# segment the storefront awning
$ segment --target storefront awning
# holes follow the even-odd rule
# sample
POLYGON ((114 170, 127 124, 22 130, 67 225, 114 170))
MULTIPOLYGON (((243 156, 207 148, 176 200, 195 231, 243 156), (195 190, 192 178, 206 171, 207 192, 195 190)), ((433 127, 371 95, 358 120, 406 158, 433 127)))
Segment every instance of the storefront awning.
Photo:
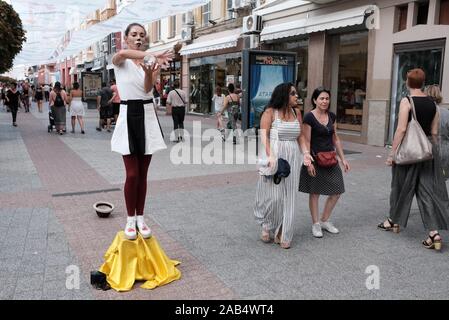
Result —
POLYGON ((235 47, 237 46, 238 40, 241 34, 241 28, 236 28, 238 29, 229 30, 200 37, 193 43, 184 47, 180 51, 180 55, 187 55, 218 50, 235 47))
POLYGON ((324 15, 315 16, 308 18, 300 19, 284 23, 264 27, 261 33, 261 41, 265 41, 288 37, 296 36, 304 34, 349 26, 362 24, 364 20, 366 12, 372 10, 373 6, 369 5, 370 6, 363 6, 324 15))
POLYGON ((172 42, 156 46, 153 46, 149 48, 146 52, 157 53, 161 52, 161 53, 167 50, 173 50, 175 45, 176 45, 180 42, 179 41, 175 41, 173 42, 172 42))

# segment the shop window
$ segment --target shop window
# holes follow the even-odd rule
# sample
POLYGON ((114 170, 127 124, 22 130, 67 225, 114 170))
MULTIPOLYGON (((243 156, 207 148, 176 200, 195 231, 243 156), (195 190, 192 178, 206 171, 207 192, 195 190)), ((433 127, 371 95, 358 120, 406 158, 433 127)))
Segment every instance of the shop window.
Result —
POLYGON ((231 53, 227 54, 191 59, 189 63, 190 85, 190 112, 207 114, 216 112, 213 109, 212 100, 216 87, 221 86, 223 94, 228 94, 227 87, 228 83, 233 83, 237 88, 241 83, 241 53, 231 53))
POLYGON ((419 42, 396 45, 393 63, 393 69, 392 92, 391 100, 389 134, 388 142, 391 143, 396 129, 400 102, 403 98, 409 94, 406 84, 406 76, 408 71, 415 68, 421 68, 426 74, 424 86, 435 84, 440 85, 442 78, 445 41, 437 40, 435 41, 419 42))
POLYGON ((418 2, 417 24, 417 25, 422 24, 427 24, 428 15, 429 7, 429 3, 428 1, 418 2))
POLYGON ((337 125, 338 129, 361 132, 362 128, 362 121, 364 104, 366 97, 367 62, 368 42, 368 32, 364 31, 347 34, 339 35, 338 76, 337 103, 337 125))
POLYGON ((211 3, 210 0, 207 4, 202 6, 202 26, 207 26, 209 25, 209 21, 211 18, 211 3))
POLYGON ((440 0, 440 10, 439 23, 442 25, 449 25, 449 0, 440 0))
POLYGON ((398 19, 397 22, 396 32, 398 32, 406 29, 407 24, 408 6, 401 6, 397 8, 398 19))

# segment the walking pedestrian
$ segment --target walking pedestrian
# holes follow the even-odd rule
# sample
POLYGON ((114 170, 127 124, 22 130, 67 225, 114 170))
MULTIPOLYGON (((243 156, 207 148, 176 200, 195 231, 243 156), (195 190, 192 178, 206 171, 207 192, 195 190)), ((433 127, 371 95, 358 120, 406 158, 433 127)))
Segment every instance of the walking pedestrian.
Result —
POLYGON ((7 104, 12 114, 12 125, 16 127, 17 127, 17 115, 18 109, 20 105, 20 94, 18 90, 17 89, 17 84, 15 83, 11 83, 10 87, 6 95, 7 104))
POLYGON ((50 90, 50 86, 47 84, 45 84, 43 88, 44 92, 45 100, 47 103, 49 100, 50 90))
MULTIPOLYGON (((298 206, 298 195, 297 191, 299 184, 298 174, 301 162, 300 142, 301 122, 301 114, 296 112, 293 108, 297 103, 297 92, 292 83, 284 83, 279 85, 274 89, 270 101, 261 118, 261 137, 268 160, 268 165, 272 170, 271 175, 260 175, 257 185, 254 212, 255 218, 262 227, 261 241, 271 242, 271 233, 274 233, 275 242, 285 249, 289 249, 294 233, 294 219, 298 206), (290 166, 290 175, 279 180, 273 176, 277 167, 279 158, 286 160, 290 166)), ((301 149, 305 147, 304 143, 301 149)))
POLYGON ((113 116, 113 110, 112 101, 113 95, 112 91, 104 81, 102 84, 102 89, 98 91, 97 100, 97 109, 99 112, 99 125, 96 129, 97 131, 101 131, 103 127, 106 121, 106 126, 107 132, 111 132, 111 119, 113 116))
POLYGON ((218 116, 223 115, 224 111, 229 108, 228 115, 228 123, 227 127, 232 130, 233 134, 233 144, 237 143, 236 131, 237 127, 237 122, 240 116, 240 96, 234 92, 235 88, 233 83, 228 84, 228 89, 229 95, 224 98, 224 102, 223 107, 217 115, 218 116))
POLYGON ((66 106, 68 103, 68 98, 66 92, 62 90, 60 82, 55 82, 54 87, 50 94, 49 99, 49 105, 51 109, 54 119, 56 130, 62 136, 66 129, 66 106))
POLYGON ((224 103, 224 96, 222 92, 221 86, 216 86, 215 93, 212 99, 212 101, 214 104, 214 111, 217 119, 217 123, 216 125, 217 129, 221 132, 223 139, 224 137, 223 115, 219 112, 223 109, 224 103))
POLYGON ((112 100, 113 111, 114 125, 117 123, 117 119, 120 111, 120 97, 118 89, 116 84, 116 80, 114 79, 113 78, 110 82, 112 93, 113 93, 112 100))
POLYGON ((174 142, 180 142, 184 140, 184 122, 186 110, 187 94, 183 90, 179 88, 180 86, 179 82, 177 79, 173 84, 173 89, 168 93, 167 100, 167 104, 172 110, 172 116, 174 128, 175 138, 174 142))
POLYGON ((118 88, 120 88, 121 104, 116 127, 112 136, 111 145, 111 150, 122 154, 126 170, 126 180, 124 190, 125 199, 128 216, 124 234, 127 239, 137 239, 137 229, 144 238, 151 237, 151 231, 144 219, 144 210, 147 186, 147 173, 153 153, 166 148, 152 99, 152 92, 155 76, 161 66, 166 67, 173 57, 173 53, 167 51, 156 56, 142 50, 146 35, 145 28, 139 24, 133 23, 126 28, 124 38, 129 49, 122 50, 115 54, 112 59, 118 88), (152 65, 143 64, 146 56, 156 58, 156 62, 152 65))
POLYGON ((75 128, 76 120, 78 120, 82 134, 85 134, 84 127, 84 122, 83 118, 85 113, 84 106, 82 99, 83 92, 81 90, 78 82, 74 82, 72 90, 70 91, 69 100, 70 104, 69 105, 69 110, 71 117, 71 126, 72 128, 71 133, 75 133, 75 128))
POLYGON ((349 164, 346 160, 343 151, 341 143, 336 130, 336 115, 329 111, 330 103, 330 91, 322 87, 314 89, 311 99, 313 110, 304 116, 304 120, 302 134, 302 139, 304 139, 306 149, 304 153, 305 160, 300 173, 300 177, 299 192, 309 193, 309 207, 312 219, 312 232, 313 236, 319 238, 323 237, 322 229, 334 234, 340 232, 329 219, 336 204, 341 195, 345 192, 343 176, 337 157, 339 157, 346 173, 350 170, 349 164), (320 219, 319 212, 319 199, 320 195, 327 195, 325 206, 320 219))
POLYGON ((413 199, 416 194, 419 209, 424 226, 428 233, 428 239, 421 241, 425 248, 439 250, 442 246, 442 238, 437 230, 447 230, 449 223, 449 199, 441 168, 438 147, 439 115, 436 104, 421 90, 425 80, 425 72, 419 68, 408 71, 406 84, 409 90, 409 95, 401 100, 399 108, 398 123, 394 138, 391 152, 385 164, 392 167, 392 176, 390 198, 390 207, 389 218, 378 225, 381 230, 399 232, 400 226, 406 228, 413 199), (412 117, 411 112, 413 105, 416 113, 416 119, 432 144, 433 159, 412 164, 402 165, 395 165, 393 158, 406 133, 408 124, 412 117))
POLYGON ((160 80, 161 79, 157 79, 153 89, 154 102, 157 110, 161 105, 161 101, 162 87, 160 80))
POLYGON ((31 112, 30 111, 30 87, 28 83, 29 82, 24 82, 22 86, 22 98, 25 111, 25 113, 31 112))
POLYGON ((434 84, 435 85, 430 85, 426 88, 425 92, 437 105, 440 116, 439 139, 438 143, 439 149, 440 154, 441 166, 445 180, 449 179, 449 110, 445 108, 439 106, 442 101, 442 97, 440 89, 438 85, 434 84))
POLYGON ((35 92, 35 100, 36 98, 38 108, 38 112, 42 113, 43 112, 42 109, 43 95, 43 87, 42 85, 38 85, 35 92))
POLYGON ((6 103, 6 84, 1 84, 0 87, 0 97, 4 110, 8 109, 7 108, 6 103))

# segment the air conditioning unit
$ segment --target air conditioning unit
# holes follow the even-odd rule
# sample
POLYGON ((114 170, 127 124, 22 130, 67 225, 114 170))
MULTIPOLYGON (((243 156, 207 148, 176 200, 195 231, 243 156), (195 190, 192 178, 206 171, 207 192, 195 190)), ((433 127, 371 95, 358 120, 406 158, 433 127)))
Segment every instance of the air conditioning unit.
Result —
POLYGON ((243 18, 243 28, 242 32, 245 34, 258 33, 260 33, 262 29, 262 16, 256 15, 257 14, 253 14, 243 18))
POLYGON ((181 33, 181 37, 182 41, 191 41, 192 39, 192 26, 185 26, 187 27, 183 27, 181 33))
POLYGON ((251 0, 232 0, 232 8, 235 10, 243 9, 251 6, 251 0))

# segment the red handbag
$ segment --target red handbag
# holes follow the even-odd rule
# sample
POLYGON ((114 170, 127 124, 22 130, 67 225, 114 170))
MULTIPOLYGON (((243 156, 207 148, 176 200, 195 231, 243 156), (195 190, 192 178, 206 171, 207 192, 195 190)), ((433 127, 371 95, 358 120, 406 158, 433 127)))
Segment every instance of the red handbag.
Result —
POLYGON ((318 166, 326 168, 333 167, 338 164, 337 156, 336 151, 327 151, 325 152, 320 152, 316 153, 315 158, 316 161, 318 166))

